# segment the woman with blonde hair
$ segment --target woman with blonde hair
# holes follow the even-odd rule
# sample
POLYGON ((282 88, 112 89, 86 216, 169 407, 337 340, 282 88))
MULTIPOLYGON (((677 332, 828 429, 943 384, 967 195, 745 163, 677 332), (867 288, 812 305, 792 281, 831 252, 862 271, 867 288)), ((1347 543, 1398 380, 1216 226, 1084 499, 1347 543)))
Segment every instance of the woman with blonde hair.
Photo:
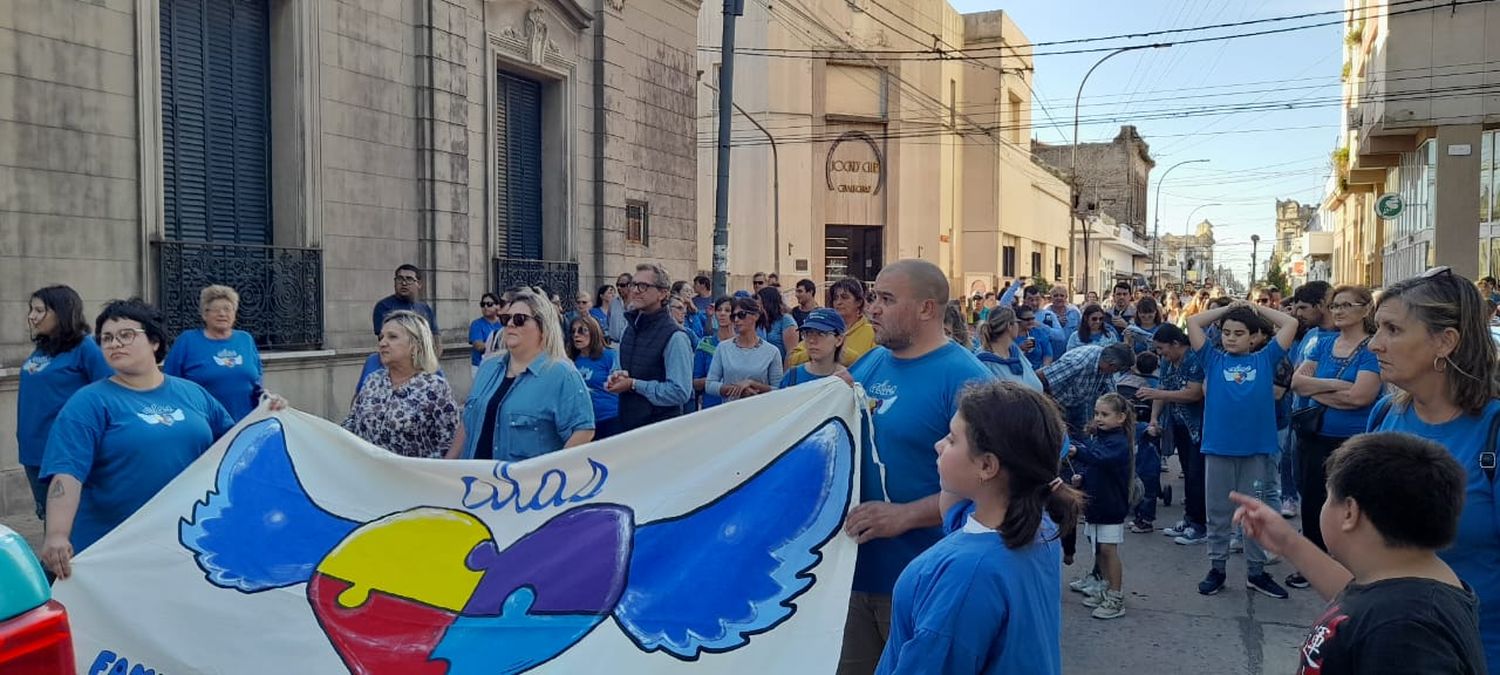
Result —
POLYGON ((202 289, 200 296, 200 310, 204 325, 202 329, 185 331, 175 339, 161 369, 165 374, 186 379, 202 386, 238 421, 247 415, 258 405, 262 391, 262 361, 253 337, 247 332, 235 329, 240 296, 233 288, 221 285, 211 285, 202 289))
POLYGON ((562 326, 555 306, 543 296, 525 291, 515 294, 500 317, 505 352, 482 362, 465 405, 461 426, 446 456, 453 458, 519 461, 589 442, 594 438, 595 420, 592 399, 582 376, 566 352, 562 326))
POLYGON ((981 350, 977 355, 982 364, 999 380, 1015 382, 1040 392, 1044 389, 1031 364, 1019 348, 1018 341, 1021 330, 1021 324, 1014 309, 1010 307, 997 307, 991 311, 985 322, 980 325, 978 338, 981 350))
POLYGON ((398 310, 387 315, 380 334, 378 354, 381 366, 369 376, 358 393, 342 426, 369 442, 399 455, 410 457, 440 458, 451 445, 458 419, 457 407, 449 383, 438 373, 439 363, 432 333, 425 316, 408 310, 398 310))

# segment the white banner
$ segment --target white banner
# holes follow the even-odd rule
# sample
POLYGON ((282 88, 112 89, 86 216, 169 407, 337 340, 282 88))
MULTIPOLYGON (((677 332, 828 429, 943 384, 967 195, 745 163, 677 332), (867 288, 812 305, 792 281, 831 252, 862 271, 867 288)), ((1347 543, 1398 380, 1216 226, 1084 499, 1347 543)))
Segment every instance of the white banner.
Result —
POLYGON ((855 393, 832 378, 825 382, 774 392, 522 463, 424 460, 393 456, 318 418, 295 411, 252 414, 130 519, 75 559, 73 577, 56 585, 55 596, 70 612, 79 667, 83 673, 381 673, 416 674, 595 673, 832 673, 836 668, 857 546, 839 530, 856 490, 860 434, 855 393))

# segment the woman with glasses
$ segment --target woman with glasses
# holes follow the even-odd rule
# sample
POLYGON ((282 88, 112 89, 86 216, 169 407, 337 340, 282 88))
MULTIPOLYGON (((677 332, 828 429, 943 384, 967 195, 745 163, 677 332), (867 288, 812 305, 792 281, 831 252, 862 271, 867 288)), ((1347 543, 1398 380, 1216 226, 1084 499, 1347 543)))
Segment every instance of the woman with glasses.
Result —
POLYGON ((718 347, 721 343, 733 339, 735 332, 732 316, 734 312, 734 298, 723 296, 714 301, 713 308, 715 319, 709 332, 698 341, 694 350, 693 384, 696 393, 701 395, 700 409, 707 409, 723 402, 721 397, 707 391, 708 374, 718 347))
POLYGON ((29 298, 28 324, 35 349, 20 367, 16 415, 19 458, 33 495, 37 518, 45 520, 46 486, 40 479, 44 452, 52 426, 62 408, 75 393, 87 385, 108 378, 113 372, 98 345, 89 335, 90 329, 83 316, 83 302, 75 290, 67 286, 58 285, 40 288, 29 298))
POLYGON ((1155 334, 1164 322, 1160 308, 1155 299, 1149 296, 1144 296, 1136 304, 1134 318, 1125 331, 1125 338, 1137 355, 1149 351, 1152 347, 1155 334))
POLYGON ((764 311, 759 301, 754 298, 744 298, 735 301, 731 317, 735 333, 734 339, 719 344, 712 359, 707 377, 705 392, 718 396, 728 401, 772 391, 783 377, 782 355, 769 341, 759 337, 756 329, 764 323, 764 311))
MULTIPOLYGON (((779 288, 764 285, 754 294, 760 304, 762 311, 759 327, 768 342, 776 348, 784 364, 788 353, 798 345, 797 323, 789 313, 779 288)), ((772 382, 779 382, 779 376, 772 382)))
POLYGON ((977 355, 980 361, 997 379, 1018 383, 1039 392, 1044 390, 1030 362, 1022 352, 1018 343, 1021 332, 1021 323, 1014 308, 1003 306, 992 310, 987 320, 980 326, 979 337, 982 349, 977 355))
POLYGON ((450 447, 458 420, 457 408, 449 383, 438 372, 438 358, 434 349, 434 338, 424 317, 415 312, 400 310, 388 315, 380 335, 378 355, 382 366, 369 376, 357 395, 342 426, 368 442, 398 455, 421 458, 441 458, 450 447))
MULTIPOLYGON (((1328 307, 1338 333, 1335 339, 1320 339, 1294 373, 1291 382, 1291 389, 1302 398, 1301 406, 1291 412, 1291 427, 1297 435, 1298 465, 1298 494, 1314 509, 1326 498, 1326 463, 1332 452, 1351 437, 1365 431, 1372 408, 1382 392, 1381 367, 1377 356, 1368 348, 1375 330, 1372 294, 1367 287, 1346 285, 1333 289, 1328 307)), ((1326 551, 1320 520, 1315 513, 1303 520, 1303 533, 1310 541, 1326 551)), ((1301 573, 1294 573, 1286 578, 1286 584, 1294 588, 1308 588, 1309 582, 1301 573)))
POLYGON ((1071 350, 1084 345, 1095 345, 1104 346, 1116 343, 1120 341, 1113 328, 1109 323, 1107 314, 1098 304, 1090 304, 1083 309, 1081 321, 1077 330, 1068 337, 1067 349, 1071 350))
POLYGON ((158 365, 169 347, 162 315, 153 307, 139 300, 111 301, 96 318, 95 331, 113 375, 79 389, 63 407, 51 429, 40 478, 49 482, 42 561, 59 578, 71 575, 70 559, 127 519, 234 425, 234 420, 219 401, 197 383, 164 374, 158 365))
POLYGON ((471 345, 471 377, 476 374, 479 366, 488 350, 491 338, 501 327, 497 316, 503 307, 498 296, 492 293, 485 292, 480 300, 481 316, 472 321, 469 328, 468 338, 471 345))
POLYGON ((500 318, 506 350, 505 354, 483 362, 465 404, 461 427, 448 456, 454 458, 518 461, 587 443, 596 436, 593 400, 581 374, 568 357, 555 308, 546 299, 528 291, 517 294, 500 318))
POLYGON ((617 395, 608 391, 605 387, 611 373, 619 368, 618 351, 606 346, 602 327, 589 316, 573 318, 569 325, 569 339, 566 345, 566 352, 586 384, 592 402, 595 424, 594 440, 606 438, 614 434, 614 423, 618 414, 619 402, 617 395))
POLYGON ((200 310, 204 325, 203 329, 186 331, 175 338, 163 365, 165 374, 190 380, 204 387, 219 401, 236 421, 244 418, 258 405, 262 391, 262 361, 253 337, 247 332, 234 329, 240 296, 234 289, 219 284, 203 288, 200 294, 200 310))
MULTIPOLYGON (((851 277, 846 277, 833 283, 826 291, 825 304, 836 311, 847 327, 843 345, 840 351, 839 363, 847 367, 876 346, 874 329, 865 318, 866 291, 862 282, 851 277)), ((808 362, 810 357, 800 344, 792 350, 787 359, 788 368, 808 362)))
POLYGON ((845 324, 836 311, 828 308, 816 308, 810 312, 799 329, 800 344, 804 344, 810 361, 787 370, 780 382, 779 388, 784 388, 836 375, 850 380, 847 369, 837 361, 844 340, 845 324))

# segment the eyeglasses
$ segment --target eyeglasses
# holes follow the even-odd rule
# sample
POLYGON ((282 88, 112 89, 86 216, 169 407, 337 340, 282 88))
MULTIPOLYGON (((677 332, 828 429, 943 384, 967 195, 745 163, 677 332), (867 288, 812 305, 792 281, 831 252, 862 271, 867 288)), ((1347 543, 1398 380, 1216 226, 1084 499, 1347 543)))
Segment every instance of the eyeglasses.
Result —
POLYGON ((487 308, 494 307, 496 303, 486 301, 479 304, 483 308, 487 308))
POLYGON ((503 313, 498 315, 499 322, 503 325, 509 324, 514 327, 520 328, 525 326, 527 322, 536 318, 533 314, 515 314, 503 313))
POLYGON ((753 280, 752 283, 755 286, 764 286, 766 282, 765 280, 753 280))
POLYGON ((1328 305, 1328 309, 1332 311, 1342 311, 1357 308, 1361 308, 1367 306, 1368 303, 1352 303, 1344 302, 1342 303, 1332 303, 1328 305))
POLYGON ((754 317, 755 315, 747 311, 737 311, 732 314, 733 319, 738 320, 742 320, 748 317, 754 317))
POLYGON ((634 282, 626 285, 635 292, 639 293, 651 289, 664 289, 667 287, 645 282, 634 282))
POLYGON ((98 343, 102 346, 107 347, 112 343, 116 343, 121 347, 129 347, 144 331, 128 328, 124 328, 115 333, 101 333, 98 337, 98 343))
POLYGON ((396 284, 408 285, 418 283, 419 279, 413 276, 405 276, 399 275, 393 278, 396 284))

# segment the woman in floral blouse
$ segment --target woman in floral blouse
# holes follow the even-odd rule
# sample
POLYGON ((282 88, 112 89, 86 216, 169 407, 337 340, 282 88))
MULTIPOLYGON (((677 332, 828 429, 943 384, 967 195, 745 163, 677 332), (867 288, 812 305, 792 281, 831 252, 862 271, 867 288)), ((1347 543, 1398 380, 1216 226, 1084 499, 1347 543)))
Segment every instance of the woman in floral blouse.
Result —
POLYGON ((438 363, 432 334, 425 318, 412 311, 396 311, 388 315, 380 333, 378 354, 382 367, 370 375, 354 401, 343 427, 371 443, 397 454, 410 457, 441 458, 451 445, 459 418, 456 404, 449 383, 438 372, 438 363))

